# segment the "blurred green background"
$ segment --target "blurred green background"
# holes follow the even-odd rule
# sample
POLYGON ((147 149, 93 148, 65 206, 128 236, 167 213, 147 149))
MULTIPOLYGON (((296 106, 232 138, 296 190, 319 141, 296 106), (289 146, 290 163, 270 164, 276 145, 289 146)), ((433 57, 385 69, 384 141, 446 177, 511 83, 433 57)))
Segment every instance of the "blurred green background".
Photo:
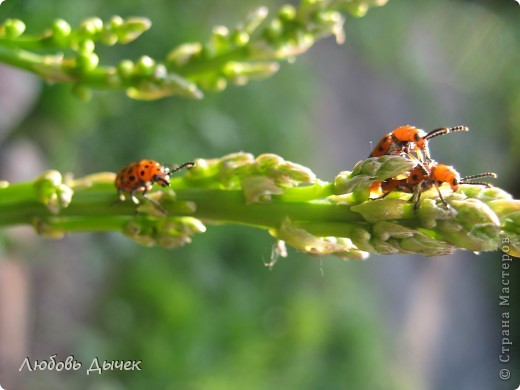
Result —
MULTIPOLYGON (((501 253, 460 253, 430 260, 417 256, 374 256, 362 263, 306 256, 292 250, 271 269, 266 267, 274 240, 262 231, 240 226, 208 226, 208 231, 181 249, 145 248, 117 234, 80 234, 56 242, 39 238, 30 229, 18 228, 0 233, 0 386, 10 389, 512 389, 520 382, 517 346, 509 364, 499 363, 501 337, 501 253), (84 365, 78 372, 18 372, 24 358, 47 359, 55 353, 61 361, 71 354, 84 365), (85 375, 95 357, 104 360, 142 360, 141 371, 115 371, 85 375), (499 380, 499 369, 508 367, 514 376, 508 381, 499 380)), ((46 85, 31 75, 0 66, 0 178, 12 181, 30 180, 50 167, 79 176, 100 171, 113 171, 141 157, 175 164, 199 157, 212 158, 233 152, 274 153, 313 169, 321 180, 331 180, 340 170, 348 170, 371 152, 370 143, 401 124, 413 124, 424 129, 465 124, 471 133, 442 137, 431 143, 432 155, 440 162, 455 166, 462 175, 491 171, 498 173, 497 185, 518 196, 520 188, 518 177, 520 138, 520 7, 513 1, 390 1, 386 6, 372 10, 361 20, 346 16, 346 43, 338 47, 331 38, 320 42, 293 64, 285 63, 273 78, 241 87, 231 87, 219 94, 208 93, 202 102, 173 98, 152 102, 130 101, 122 92, 97 92, 88 104, 74 98, 68 85, 46 85)), ((115 64, 122 58, 135 59, 144 54, 159 58, 178 43, 207 40, 214 24, 235 25, 252 9, 266 4, 273 13, 283 2, 271 1, 82 1, 6 1, 0 8, 0 17, 24 19, 30 33, 40 32, 59 16, 75 26, 88 16, 146 16, 153 21, 152 29, 131 45, 100 51, 101 63, 115 64)), ((511 339, 520 346, 519 292, 512 290, 511 339)), ((511 270, 511 280, 518 277, 518 263, 511 270)))

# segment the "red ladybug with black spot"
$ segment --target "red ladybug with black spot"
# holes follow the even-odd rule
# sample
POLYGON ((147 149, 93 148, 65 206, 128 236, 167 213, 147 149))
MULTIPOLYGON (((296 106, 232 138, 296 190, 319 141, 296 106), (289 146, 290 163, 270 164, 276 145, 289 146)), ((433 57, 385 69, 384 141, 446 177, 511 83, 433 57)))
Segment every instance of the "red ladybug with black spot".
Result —
POLYGON ((124 199, 123 193, 129 193, 133 202, 139 204, 138 200, 135 196, 136 193, 142 193, 143 197, 149 200, 163 211, 162 207, 156 202, 145 196, 152 189, 154 182, 164 187, 170 186, 169 176, 180 169, 193 167, 195 165, 192 161, 170 168, 152 160, 141 160, 133 163, 120 170, 117 175, 115 181, 115 185, 118 191, 120 201, 124 199))

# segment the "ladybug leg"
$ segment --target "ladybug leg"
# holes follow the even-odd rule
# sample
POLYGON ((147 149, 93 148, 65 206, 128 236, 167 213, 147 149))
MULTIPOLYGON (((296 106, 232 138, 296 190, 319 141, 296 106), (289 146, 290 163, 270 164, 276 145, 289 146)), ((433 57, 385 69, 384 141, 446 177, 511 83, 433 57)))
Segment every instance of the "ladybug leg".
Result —
POLYGON ((419 209, 422 193, 430 188, 431 188, 431 182, 428 180, 423 180, 416 185, 414 189, 412 197, 411 196, 410 201, 414 201, 414 213, 419 209))
POLYGON ((124 201, 125 199, 124 191, 122 190, 118 190, 117 193, 117 199, 111 204, 114 205, 118 204, 124 201))
POLYGON ((442 195, 438 185, 436 181, 434 184, 434 185, 438 193, 440 199, 444 206, 445 206, 448 210, 449 206, 445 200, 444 199, 442 195))
POLYGON ((427 162, 427 163, 432 161, 430 155, 429 150, 427 145, 423 151, 419 150, 416 151, 417 159, 421 162, 427 162))
POLYGON ((150 202, 152 204, 163 214, 166 215, 168 214, 166 210, 164 209, 160 203, 155 200, 148 197, 147 195, 147 191, 145 190, 143 193, 143 198, 150 202))
POLYGON ((376 200, 380 200, 385 198, 393 192, 391 191, 384 193, 380 196, 376 198, 369 198, 368 200, 372 201, 376 200))
POLYGON ((130 197, 133 203, 137 205, 139 205, 140 202, 139 201, 137 197, 135 195, 136 191, 134 188, 134 190, 130 192, 130 197))
POLYGON ((121 202, 125 200, 125 196, 123 191, 122 190, 118 190, 118 200, 115 202, 121 202))
MULTIPOLYGON (((378 198, 376 199, 383 199, 389 195, 393 192, 395 192, 393 191, 388 191, 378 198)), ((397 187, 397 189, 394 191, 400 191, 397 187)))
POLYGON ((421 195, 423 191, 421 184, 417 185, 411 198, 410 201, 414 201, 414 208, 413 206, 414 214, 418 209, 420 204, 421 196, 421 195))

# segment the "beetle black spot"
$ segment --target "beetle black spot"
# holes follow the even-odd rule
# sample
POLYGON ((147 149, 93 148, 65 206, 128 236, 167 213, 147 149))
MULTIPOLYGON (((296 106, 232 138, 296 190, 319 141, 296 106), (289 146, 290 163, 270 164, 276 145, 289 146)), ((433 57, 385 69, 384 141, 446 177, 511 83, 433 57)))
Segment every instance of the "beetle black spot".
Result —
POLYGON ((136 180, 136 176, 132 175, 131 174, 128 178, 129 181, 132 182, 136 180))
POLYGON ((145 174, 145 170, 141 170, 139 173, 139 174, 142 178, 145 174))

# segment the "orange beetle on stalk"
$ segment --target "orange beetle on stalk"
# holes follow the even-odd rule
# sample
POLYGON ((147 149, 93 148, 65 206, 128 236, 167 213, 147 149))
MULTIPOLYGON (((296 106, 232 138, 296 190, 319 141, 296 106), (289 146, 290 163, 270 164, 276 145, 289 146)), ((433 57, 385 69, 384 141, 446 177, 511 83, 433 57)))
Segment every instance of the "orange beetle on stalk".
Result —
POLYGON ((464 126, 457 126, 449 128, 445 127, 435 129, 427 133, 423 130, 409 125, 405 125, 397 128, 391 132, 386 134, 378 143, 373 150, 369 157, 379 157, 385 155, 409 155, 410 152, 415 152, 420 161, 427 161, 431 160, 428 144, 429 140, 441 135, 457 132, 466 132, 470 130, 464 126))
POLYGON ((142 193, 142 196, 156 206, 161 212, 166 213, 163 207, 156 201, 147 197, 146 195, 151 189, 155 182, 164 187, 170 186, 169 175, 181 169, 193 167, 195 164, 192 162, 187 162, 178 166, 174 166, 170 168, 152 160, 140 160, 129 165, 120 170, 117 175, 115 181, 115 185, 118 191, 119 201, 124 200, 124 192, 129 193, 133 202, 139 205, 139 201, 135 196, 136 193, 142 193))
POLYGON ((375 181, 370 188, 371 192, 382 192, 382 198, 395 191, 414 193, 409 200, 414 201, 414 210, 418 209, 422 192, 423 192, 435 187, 443 204, 447 207, 447 204, 440 191, 439 186, 444 183, 448 183, 454 192, 459 189, 459 185, 463 184, 476 185, 488 187, 493 186, 489 183, 483 182, 475 182, 474 180, 486 177, 496 178, 497 174, 489 172, 463 177, 461 178, 459 173, 451 166, 440 164, 434 161, 423 163, 418 161, 416 166, 409 171, 407 177, 403 178, 392 178, 382 181, 375 181))

